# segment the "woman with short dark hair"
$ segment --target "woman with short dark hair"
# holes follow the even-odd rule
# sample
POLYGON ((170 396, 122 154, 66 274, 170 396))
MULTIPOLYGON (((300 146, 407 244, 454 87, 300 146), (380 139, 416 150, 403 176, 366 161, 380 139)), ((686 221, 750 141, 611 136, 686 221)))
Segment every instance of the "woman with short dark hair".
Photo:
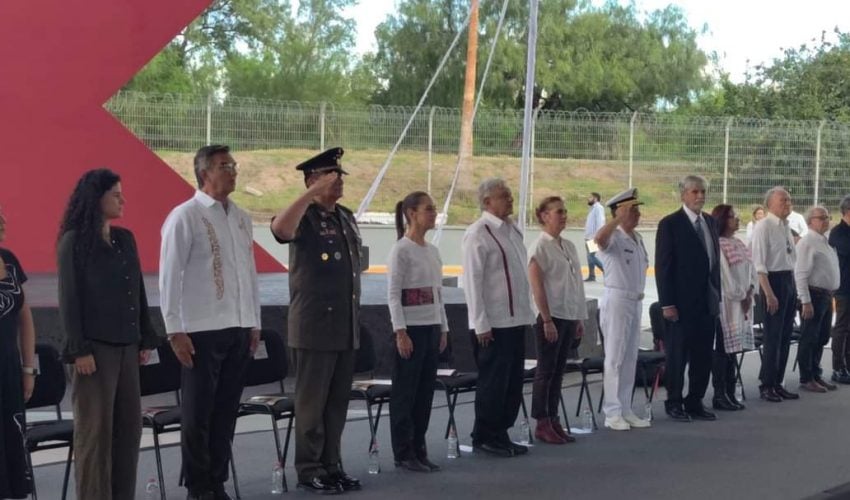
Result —
MULTIPOLYGON (((24 447, 25 403, 32 395, 35 382, 35 333, 31 310, 26 301, 23 285, 28 279, 14 253, 0 247, 0 402, 0 498, 25 498, 31 491, 32 475, 26 461, 26 453, 24 447)), ((5 239, 6 218, 0 210, 0 243, 5 239)))
POLYGON ((128 230, 111 224, 123 215, 124 199, 119 176, 106 168, 86 172, 78 182, 68 202, 61 226, 58 245, 59 302, 60 314, 66 336, 63 357, 74 365, 73 394, 75 467, 77 498, 104 500, 130 500, 135 497, 136 475, 141 427, 139 365, 147 363, 151 350, 161 342, 151 323, 138 253, 133 234, 128 230))

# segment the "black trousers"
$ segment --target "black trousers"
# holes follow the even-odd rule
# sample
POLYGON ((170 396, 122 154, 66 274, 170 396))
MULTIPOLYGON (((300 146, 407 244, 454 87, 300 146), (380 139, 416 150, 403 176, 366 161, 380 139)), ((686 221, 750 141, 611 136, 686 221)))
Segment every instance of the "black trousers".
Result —
POLYGON ((792 271, 787 271, 768 273, 768 279, 771 287, 778 301, 778 309, 774 314, 766 313, 764 321, 763 359, 759 377, 763 387, 775 387, 782 384, 788 360, 794 316, 796 312, 796 291, 792 271))
POLYGON ((474 351, 479 373, 475 404, 475 421, 472 436, 474 444, 496 441, 506 442, 509 438, 507 430, 512 427, 516 419, 521 405, 524 368, 525 342, 525 325, 511 328, 492 328, 493 339, 487 347, 480 346, 475 340, 474 351))
POLYGON ((850 358, 850 331, 850 296, 844 295, 835 295, 836 304, 835 313, 835 325, 831 332, 832 341, 833 371, 836 372, 847 369, 850 358))
POLYGON ((333 351, 324 351, 298 348, 293 350, 295 365, 295 411, 296 415, 295 428, 295 466, 298 476, 299 482, 309 482, 312 478, 340 472, 341 452, 341 439, 346 421, 356 355, 355 350, 333 351))
POLYGON ((686 316, 680 313, 678 322, 666 321, 664 347, 667 358, 665 376, 665 384, 667 392, 666 408, 684 405, 685 409, 700 408, 708 386, 712 370, 714 345, 719 325, 718 317, 712 315, 686 316), (687 397, 683 397, 685 369, 687 365, 689 385, 687 397))
POLYGON ((718 327, 715 339, 715 346, 713 355, 712 374, 712 382, 714 393, 714 398, 722 398, 723 396, 734 397, 735 393, 737 378, 736 373, 737 361, 735 353, 725 353, 724 339, 722 329, 718 327))
POLYGON ((798 347, 797 358, 799 366, 801 384, 811 381, 822 376, 821 361, 824 347, 829 340, 832 320, 832 294, 809 288, 814 313, 812 318, 802 321, 801 330, 801 336, 798 347))
POLYGON ((427 456, 425 438, 430 419, 439 354, 440 324, 427 326, 408 326, 407 333, 413 343, 413 351, 409 359, 402 358, 396 349, 392 381, 392 396, 390 400, 390 419, 392 446, 395 460, 400 461, 427 456))
POLYGON ((570 347, 576 332, 578 321, 574 320, 566 320, 553 317, 553 321, 558 334, 557 342, 550 342, 546 340, 544 335, 542 317, 538 315, 534 329, 537 349, 537 366, 533 383, 531 416, 536 419, 549 418, 557 418, 564 370, 570 347))
POLYGON ((182 421, 181 444, 186 488, 193 494, 209 491, 224 483, 228 477, 228 465, 231 454, 231 446, 239 404, 250 359, 250 328, 229 328, 220 330, 189 333, 194 347, 193 368, 182 367, 182 421))

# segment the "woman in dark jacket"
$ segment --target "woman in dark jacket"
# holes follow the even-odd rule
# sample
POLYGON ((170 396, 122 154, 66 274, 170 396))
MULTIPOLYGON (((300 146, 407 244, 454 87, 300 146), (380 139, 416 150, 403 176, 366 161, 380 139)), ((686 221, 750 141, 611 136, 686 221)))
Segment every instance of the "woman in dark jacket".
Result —
POLYGON ((75 466, 77 497, 94 500, 132 500, 135 496, 136 474, 141 427, 139 365, 147 363, 151 350, 161 342, 151 324, 135 239, 129 230, 113 226, 111 222, 123 216, 124 199, 119 176, 106 168, 86 172, 79 181, 68 203, 60 230, 58 252, 60 314, 66 335, 64 358, 74 365, 73 392, 75 466))

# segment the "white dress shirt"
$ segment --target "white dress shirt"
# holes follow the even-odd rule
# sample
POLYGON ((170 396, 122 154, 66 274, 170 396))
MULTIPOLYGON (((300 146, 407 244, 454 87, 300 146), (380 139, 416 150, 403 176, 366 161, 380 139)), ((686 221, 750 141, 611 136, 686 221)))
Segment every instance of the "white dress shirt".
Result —
POLYGON ((634 238, 626 233, 619 225, 611 235, 605 249, 600 248, 598 254, 603 263, 605 271, 605 279, 604 283, 605 289, 616 290, 625 294, 635 300, 641 300, 645 289, 646 271, 648 267, 648 256, 640 234, 634 231, 634 238))
POLYGON ((804 304, 811 303, 809 287, 821 288, 830 291, 836 291, 840 284, 840 272, 837 254, 834 248, 829 245, 827 237, 815 231, 810 231, 797 243, 797 258, 795 266, 795 281, 799 300, 804 304))
POLYGON ((584 236, 584 240, 592 240, 595 236, 599 229, 605 225, 605 211, 603 205, 597 200, 591 207, 586 220, 584 236))
POLYGON ((757 273, 766 274, 770 272, 793 271, 796 258, 796 250, 787 220, 782 220, 769 211, 769 213, 754 226, 751 242, 752 258, 757 273))
POLYGON ((449 332, 442 294, 442 264, 437 247, 428 243, 422 246, 405 236, 396 242, 390 252, 388 263, 388 304, 393 330, 405 329, 409 326, 441 325, 441 332, 449 332))
POLYGON ((258 282, 253 250, 252 222, 249 216, 230 200, 226 212, 222 204, 201 191, 196 191, 194 197, 173 209, 162 227, 162 237, 159 281, 161 308, 167 333, 207 331, 236 327, 260 329, 260 306, 258 282))
POLYGON ((801 237, 806 235, 809 231, 804 216, 797 212, 793 211, 788 215, 787 219, 790 229, 797 233, 797 235, 801 237))
POLYGON ((527 254, 522 235, 512 222, 503 220, 487 212, 483 212, 480 218, 467 228, 462 241, 463 285, 467 304, 469 325, 479 335, 496 328, 508 328, 531 324, 534 318, 531 306, 530 289, 527 276, 527 254))
MULTIPOLYGON (((585 294, 579 260, 576 248, 571 242, 560 237, 555 238, 543 231, 540 236, 533 245, 529 253, 529 261, 534 260, 542 271, 544 289, 549 309, 550 315, 557 318, 567 320, 581 320, 588 319, 585 294)), ((537 312, 536 303, 532 302, 533 309, 537 312)))

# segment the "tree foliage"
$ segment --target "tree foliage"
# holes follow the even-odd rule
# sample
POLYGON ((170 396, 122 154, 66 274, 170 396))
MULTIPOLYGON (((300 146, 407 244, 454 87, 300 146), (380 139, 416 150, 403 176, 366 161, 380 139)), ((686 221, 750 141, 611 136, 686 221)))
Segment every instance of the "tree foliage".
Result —
MULTIPOLYGON (((652 109, 660 100, 675 105, 689 100, 694 93, 707 87, 709 82, 703 71, 709 57, 696 45, 697 31, 691 28, 681 10, 673 6, 647 14, 644 19, 634 5, 622 6, 612 2, 597 8, 586 2, 577 5, 575 0, 549 0, 540 4, 537 51, 536 94, 543 109, 585 109, 605 111, 652 109)), ((377 103, 410 104, 417 100, 465 18, 469 2, 456 0, 407 0, 400 3, 397 13, 380 25, 377 32, 378 48, 373 69, 381 86, 372 99, 377 103)), ((528 7, 525 2, 511 2, 484 93, 485 102, 491 106, 512 107, 522 104, 525 75, 528 7)), ((431 93, 431 105, 459 106, 462 92, 466 36, 450 57, 443 73, 431 93)), ((501 2, 481 2, 479 59, 482 70, 497 24, 501 2)))
POLYGON ((817 39, 813 39, 811 45, 805 44, 793 49, 784 49, 782 57, 774 59, 771 63, 758 65, 746 75, 743 83, 735 84, 725 74, 715 87, 703 95, 692 105, 683 111, 695 114, 741 116, 764 118, 850 121, 850 33, 843 33, 837 29, 833 32, 835 40, 831 41, 825 32, 817 39))

